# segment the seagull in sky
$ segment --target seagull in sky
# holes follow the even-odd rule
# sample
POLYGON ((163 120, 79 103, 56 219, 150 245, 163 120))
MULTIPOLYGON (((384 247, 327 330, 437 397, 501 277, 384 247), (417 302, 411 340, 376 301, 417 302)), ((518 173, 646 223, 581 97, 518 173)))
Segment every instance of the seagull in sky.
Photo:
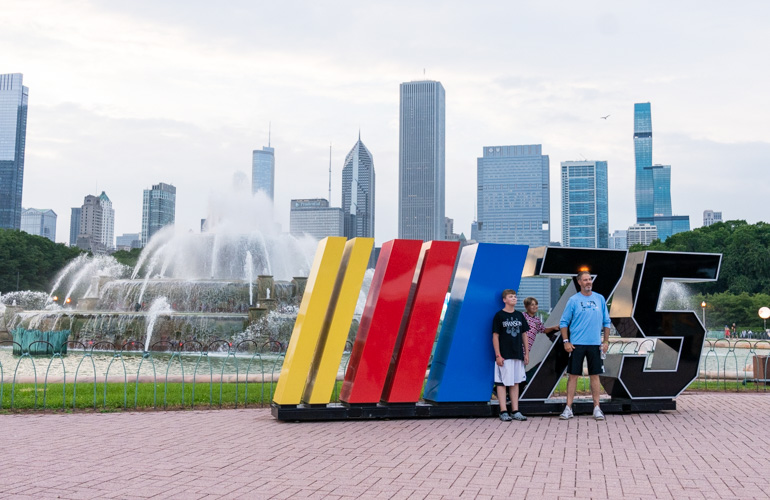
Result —
POLYGON ((608 114, 608 115, 600 117, 600 118, 605 120, 610 116, 612 116, 608 114))

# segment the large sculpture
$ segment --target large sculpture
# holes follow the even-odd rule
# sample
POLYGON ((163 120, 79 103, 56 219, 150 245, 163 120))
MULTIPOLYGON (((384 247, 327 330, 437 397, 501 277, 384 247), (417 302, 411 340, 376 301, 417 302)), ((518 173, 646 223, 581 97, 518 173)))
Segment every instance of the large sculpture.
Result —
MULTIPOLYGON (((573 282, 552 312, 545 326, 557 323, 568 297, 579 291, 573 276, 585 268, 595 276, 594 289, 612 300, 610 314, 621 337, 658 339, 650 367, 646 355, 615 353, 608 356, 601 381, 611 399, 601 402, 605 412, 652 411, 676 408, 674 398, 696 378, 706 329, 693 312, 655 310, 663 281, 716 281, 722 255, 661 252, 642 252, 628 255, 627 251, 553 247, 529 248, 521 245, 479 244, 464 247, 458 261, 445 318, 436 342, 432 363, 426 379, 426 370, 459 246, 457 242, 396 240, 383 244, 340 393, 340 403, 329 403, 355 301, 373 241, 364 237, 351 240, 330 237, 320 242, 274 398, 273 415, 282 420, 298 420, 492 415, 497 407, 489 402, 493 377, 490 323, 493 315, 500 307, 499 295, 502 288, 517 288, 522 276, 573 277, 573 282)), ((564 403, 550 398, 566 368, 567 356, 560 341, 540 335, 530 358, 528 383, 521 393, 520 408, 527 413, 559 413, 564 403)))

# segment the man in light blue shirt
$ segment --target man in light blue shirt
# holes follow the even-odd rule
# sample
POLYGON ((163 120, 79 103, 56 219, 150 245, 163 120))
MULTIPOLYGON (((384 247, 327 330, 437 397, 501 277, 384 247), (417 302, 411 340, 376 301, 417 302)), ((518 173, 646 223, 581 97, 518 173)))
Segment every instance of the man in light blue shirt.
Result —
POLYGON ((592 277, 588 271, 580 271, 577 275, 577 281, 582 291, 570 297, 560 321, 560 330, 565 350, 571 355, 568 364, 567 404, 559 419, 566 420, 574 416, 571 408, 574 398, 578 377, 582 375, 584 358, 587 362, 591 389, 594 406, 593 415, 596 420, 604 420, 604 415, 600 408, 600 388, 599 373, 605 373, 601 353, 606 353, 609 345, 609 336, 611 324, 605 298, 601 295, 592 291, 592 277))

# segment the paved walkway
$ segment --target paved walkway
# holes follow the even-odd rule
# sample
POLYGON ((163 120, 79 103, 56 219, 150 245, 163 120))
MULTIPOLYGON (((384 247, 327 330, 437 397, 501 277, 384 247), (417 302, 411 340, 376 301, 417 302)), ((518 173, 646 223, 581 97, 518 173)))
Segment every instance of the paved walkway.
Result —
POLYGON ((275 421, 265 409, 95 414, 0 415, 3 454, 0 464, 0 497, 69 498, 287 498, 291 497, 340 498, 506 498, 770 498, 770 394, 696 394, 679 397, 677 412, 620 416, 610 415, 604 423, 583 416, 564 422, 555 417, 532 418, 526 422, 503 423, 496 419, 464 419, 307 423, 285 423, 275 421))

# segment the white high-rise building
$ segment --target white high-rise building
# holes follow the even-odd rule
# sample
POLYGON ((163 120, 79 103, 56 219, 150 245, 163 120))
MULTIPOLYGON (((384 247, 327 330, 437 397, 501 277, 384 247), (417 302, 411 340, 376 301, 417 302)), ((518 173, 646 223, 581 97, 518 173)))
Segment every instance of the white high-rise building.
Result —
POLYGON ((362 237, 374 237, 375 211, 375 173, 372 154, 361 141, 359 132, 358 140, 346 157, 342 173, 342 207, 344 214, 345 236, 349 238, 362 237))
POLYGON ((77 239, 77 246, 95 253, 104 253, 114 248, 114 212, 111 201, 103 190, 100 196, 89 195, 85 197, 80 213, 79 233, 77 239))
POLYGON ((722 212, 716 212, 712 210, 704 210, 703 215, 703 226, 709 226, 717 222, 722 222, 722 212))
POLYGON ((635 244, 641 244, 647 246, 649 245, 658 238, 658 232, 656 226, 648 224, 634 224, 627 229, 627 242, 628 248, 635 244))
POLYGON ((445 199, 445 90, 439 81, 414 81, 400 84, 399 141, 399 221, 398 238, 428 240, 440 240, 444 239, 445 199))

